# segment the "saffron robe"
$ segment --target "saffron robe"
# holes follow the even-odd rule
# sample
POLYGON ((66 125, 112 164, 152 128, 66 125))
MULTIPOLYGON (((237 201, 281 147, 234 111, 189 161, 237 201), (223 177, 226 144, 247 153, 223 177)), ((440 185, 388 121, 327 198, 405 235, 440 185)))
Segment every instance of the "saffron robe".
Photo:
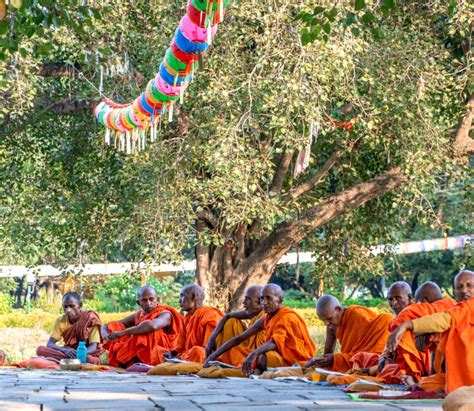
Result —
MULTIPOLYGON (((472 348, 472 342, 474 339, 474 297, 459 303, 448 311, 431 316, 414 320, 414 332, 428 332, 427 327, 423 324, 429 324, 430 331, 437 332, 445 331, 438 346, 437 357, 444 354, 445 368, 446 368, 444 389, 447 394, 461 387, 474 385, 474 351, 472 348), (449 329, 445 321, 439 321, 440 325, 431 327, 431 319, 437 318, 444 319, 441 317, 446 317, 448 325, 450 320, 449 329)), ((430 383, 435 383, 432 388, 436 388, 435 379, 439 386, 442 382, 442 371, 440 368, 441 362, 438 358, 435 365, 438 374, 428 377, 421 382, 426 386, 430 383)))
POLYGON ((184 327, 179 335, 176 350, 178 352, 180 359, 198 363, 203 363, 206 357, 205 348, 210 337, 218 323, 224 315, 219 309, 205 306, 201 306, 193 314, 184 316, 184 327))
POLYGON ((346 309, 343 315, 342 320, 336 332, 336 337, 340 344, 340 352, 334 354, 334 362, 331 369, 336 371, 343 372, 351 369, 350 359, 356 354, 361 352, 381 354, 384 348, 389 335, 388 326, 391 320, 392 316, 386 313, 379 314, 368 308, 356 305, 352 305, 346 309))
MULTIPOLYGON (((412 376, 417 380, 426 375, 430 375, 431 351, 427 348, 424 353, 417 350, 415 343, 414 333, 408 331, 402 338, 398 346, 394 363, 398 365, 399 371, 412 376)), ((400 312, 390 324, 388 329, 392 332, 403 323, 412 320, 440 312, 446 311, 455 306, 456 302, 448 296, 432 303, 418 303, 410 305, 400 312)))
MULTIPOLYGON (((93 311, 81 311, 79 318, 69 327, 63 331, 61 336, 64 342, 64 347, 69 347, 77 350, 80 341, 84 341, 89 344, 89 335, 95 328, 101 326, 101 322, 98 314, 93 311)), ((54 358, 58 360, 69 358, 66 355, 59 351, 45 346, 39 346, 36 351, 38 356, 54 358)), ((87 355, 87 362, 93 364, 100 364, 100 355, 105 351, 99 342, 95 352, 87 355)))
MULTIPOLYGON (((169 312, 172 317, 171 324, 165 329, 159 329, 151 333, 138 335, 126 335, 114 341, 107 342, 103 345, 109 352, 109 365, 114 367, 127 366, 134 362, 139 362, 150 365, 155 365, 160 364, 163 360, 163 354, 175 348, 177 343, 178 336, 183 327, 183 321, 182 317, 174 308, 164 305, 159 305, 148 314, 141 310, 137 312, 135 318, 135 326, 140 324, 146 321, 150 321, 155 319, 165 312, 169 312)), ((125 325, 118 321, 107 324, 107 331, 110 333, 125 330, 125 325)))
MULTIPOLYGON (((260 331, 260 332, 244 341, 242 343, 226 352, 219 357, 219 361, 238 367, 240 367, 247 356, 253 351, 265 343, 265 331, 260 331)), ((216 343, 217 349, 227 341, 243 333, 248 328, 252 326, 260 319, 264 316, 264 312, 262 310, 258 315, 251 319, 248 325, 242 320, 234 318, 231 318, 227 320, 221 333, 216 337, 216 343)))
POLYGON ((309 334, 305 321, 297 312, 290 308, 286 307, 282 307, 273 315, 266 314, 264 318, 265 343, 271 340, 277 345, 277 351, 270 351, 265 353, 267 360, 267 367, 275 367, 290 366, 296 363, 304 363, 316 355, 316 347, 309 334))

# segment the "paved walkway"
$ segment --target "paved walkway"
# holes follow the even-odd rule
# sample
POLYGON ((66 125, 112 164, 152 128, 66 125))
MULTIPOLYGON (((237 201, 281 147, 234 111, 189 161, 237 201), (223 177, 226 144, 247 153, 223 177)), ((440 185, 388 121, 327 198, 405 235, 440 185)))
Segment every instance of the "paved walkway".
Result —
POLYGON ((440 402, 417 402, 393 403, 353 402, 341 391, 335 388, 324 388, 299 382, 240 379, 211 380, 188 377, 156 377, 138 374, 128 374, 83 372, 36 371, 9 369, 0 369, 0 410, 129 410, 133 409, 174 411, 193 410, 216 411, 226 410, 230 411, 255 410, 269 411, 298 410, 331 410, 366 409, 375 411, 388 410, 441 410, 440 402))

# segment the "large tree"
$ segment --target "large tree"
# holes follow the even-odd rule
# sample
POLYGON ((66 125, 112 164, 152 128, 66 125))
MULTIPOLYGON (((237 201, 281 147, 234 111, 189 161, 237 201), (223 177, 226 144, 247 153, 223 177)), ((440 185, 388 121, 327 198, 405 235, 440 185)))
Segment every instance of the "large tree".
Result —
MULTIPOLYGON (((1 216, 3 225, 2 261, 53 262, 112 260, 120 258, 161 261, 179 259, 184 247, 195 246, 198 282, 208 289, 212 301, 235 309, 247 285, 268 281, 280 257, 303 239, 333 271, 342 267, 330 239, 351 239, 357 248, 397 238, 397 231, 409 212, 427 212, 426 194, 439 186, 440 175, 463 179, 470 170, 463 167, 473 148, 469 135, 473 107, 468 104, 469 52, 456 53, 469 21, 465 2, 403 2, 378 14, 377 4, 342 2, 339 9, 330 9, 330 3, 309 1, 300 2, 255 0, 233 5, 174 123, 163 125, 160 140, 143 153, 129 158, 102 145, 102 130, 93 123, 90 112, 79 111, 97 102, 97 67, 127 54, 134 68, 105 79, 104 93, 125 100, 133 98, 156 69, 185 5, 137 3, 125 9, 120 1, 105 2, 104 17, 78 35, 65 27, 49 31, 51 48, 47 58, 14 52, 4 60, 6 79, 2 87, 10 105, 4 113, 6 135, 2 140, 4 205, 1 216), (297 176, 292 172, 298 153, 307 145, 310 128, 317 129, 308 170, 297 176), (301 30, 311 19, 296 19, 304 11, 323 13, 315 36, 301 30), (359 18, 369 29, 354 27, 359 18), (373 17, 362 19, 369 9, 373 17), (93 51, 85 62, 85 51, 93 51)), ((26 44, 44 41, 33 36, 26 44)))

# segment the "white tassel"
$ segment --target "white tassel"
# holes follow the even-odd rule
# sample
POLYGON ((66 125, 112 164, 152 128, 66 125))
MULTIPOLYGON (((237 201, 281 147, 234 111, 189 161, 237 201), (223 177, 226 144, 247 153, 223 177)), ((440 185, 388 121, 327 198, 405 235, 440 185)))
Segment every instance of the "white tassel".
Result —
POLYGON ((146 133, 144 129, 142 132, 142 150, 145 150, 146 146, 146 133))
POLYGON ((108 145, 110 145, 110 136, 111 130, 108 128, 106 128, 105 139, 105 143, 108 145))
POLYGON ((212 25, 212 22, 209 22, 207 29, 207 43, 210 45, 212 42, 212 33, 211 29, 212 25))
POLYGON ((223 21, 224 11, 224 0, 220 0, 219 3, 219 23, 223 21))
POLYGON ((131 139, 130 132, 127 131, 126 134, 126 152, 128 155, 132 154, 131 139))
POLYGON ((180 104, 183 104, 184 100, 184 93, 186 86, 186 82, 184 83, 182 83, 180 90, 180 104))
POLYGON ((168 122, 170 122, 170 124, 173 120, 173 114, 174 108, 174 104, 171 103, 169 109, 169 111, 168 122))
MULTIPOLYGON (((157 138, 157 121, 155 121, 152 128, 153 128, 153 140, 154 142, 157 138)), ((160 118, 161 120, 161 117, 160 118)))
POLYGON ((101 93, 103 92, 104 78, 104 67, 102 64, 100 67, 100 75, 99 92, 101 93))
POLYGON ((121 150, 123 152, 125 152, 125 136, 122 132, 122 134, 120 134, 121 150))

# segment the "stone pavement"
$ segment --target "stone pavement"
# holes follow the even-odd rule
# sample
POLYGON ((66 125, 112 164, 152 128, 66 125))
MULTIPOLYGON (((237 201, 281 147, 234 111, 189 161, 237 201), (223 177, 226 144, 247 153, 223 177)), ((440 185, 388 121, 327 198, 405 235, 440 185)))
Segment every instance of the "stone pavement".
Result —
POLYGON ((71 372, 7 369, 0 369, 0 410, 129 410, 133 409, 177 411, 190 410, 218 411, 222 410, 235 411, 249 410, 254 411, 330 410, 334 411, 354 409, 379 411, 386 410, 430 410, 441 410, 440 402, 414 402, 394 403, 352 402, 341 390, 334 388, 324 388, 300 382, 242 379, 233 379, 211 380, 192 377, 159 377, 140 374, 127 374, 92 372, 71 372))

